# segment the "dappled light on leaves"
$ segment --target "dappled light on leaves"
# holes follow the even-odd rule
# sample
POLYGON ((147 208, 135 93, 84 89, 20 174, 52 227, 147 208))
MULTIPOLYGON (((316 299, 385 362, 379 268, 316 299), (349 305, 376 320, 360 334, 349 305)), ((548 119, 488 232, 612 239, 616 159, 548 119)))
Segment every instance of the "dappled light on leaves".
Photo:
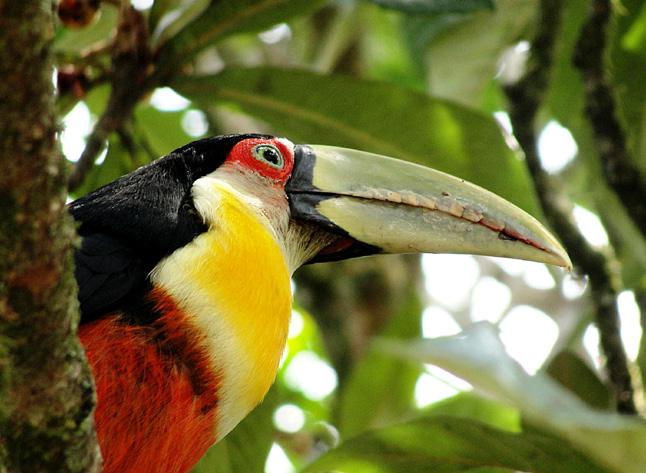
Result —
POLYGON ((558 327, 552 319, 540 310, 527 306, 515 306, 500 323, 500 336, 508 353, 523 366, 528 373, 533 374, 540 368, 550 352, 558 337, 558 327))
POLYGON ((163 111, 178 111, 186 109, 190 105, 190 101, 180 95, 172 89, 168 87, 164 87, 160 88, 157 88, 152 94, 150 98, 150 104, 158 110, 163 111))
POLYGON ((292 388, 300 391, 308 398, 314 400, 322 400, 333 392, 337 384, 337 377, 333 368, 314 353, 309 351, 301 351, 295 355, 286 368, 285 375, 285 382, 292 388))
POLYGON ((492 322, 498 322, 511 302, 511 291, 507 286, 494 278, 489 276, 484 276, 479 279, 473 289, 470 308, 471 316, 471 320, 475 322, 485 320, 492 322))
POLYGON ((93 121, 91 117, 90 111, 84 102, 78 102, 70 112, 63 118, 63 130, 61 134, 61 141, 63 152, 67 160, 74 162, 78 161, 85 147, 86 139, 92 128, 93 121))
POLYGON ((538 150, 542 165, 544 169, 551 173, 557 173, 563 170, 574 159, 578 152, 578 148, 570 131, 555 121, 550 121, 541 132, 538 139, 538 150))
POLYGON ((635 295, 632 291, 622 291, 618 297, 618 307, 620 318, 622 339, 628 356, 631 360, 635 361, 639 353, 640 344, 642 336, 642 328, 640 324, 640 309, 636 302, 635 295))

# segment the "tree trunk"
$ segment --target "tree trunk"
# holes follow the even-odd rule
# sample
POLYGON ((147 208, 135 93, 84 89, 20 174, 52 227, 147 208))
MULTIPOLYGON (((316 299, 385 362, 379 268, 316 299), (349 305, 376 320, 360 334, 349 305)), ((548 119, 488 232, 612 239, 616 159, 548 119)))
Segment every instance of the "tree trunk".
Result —
POLYGON ((92 472, 100 470, 100 456, 94 432, 92 416, 94 403, 93 384, 83 351, 76 337, 78 310, 72 260, 72 246, 75 240, 73 224, 65 209, 66 187, 65 167, 56 140, 57 125, 54 109, 51 50, 53 35, 53 2, 46 0, 0 0, 0 197, 0 472, 92 472))

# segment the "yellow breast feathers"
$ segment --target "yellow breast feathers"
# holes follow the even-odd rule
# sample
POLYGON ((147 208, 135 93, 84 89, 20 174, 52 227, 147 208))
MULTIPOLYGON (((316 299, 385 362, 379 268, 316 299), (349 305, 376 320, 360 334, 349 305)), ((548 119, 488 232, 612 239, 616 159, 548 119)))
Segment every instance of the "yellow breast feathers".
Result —
POLYGON ((164 288, 189 315, 204 338, 202 342, 206 345, 219 378, 218 388, 219 408, 216 436, 221 439, 260 402, 273 382, 285 344, 291 311, 290 273, 282 247, 277 241, 268 223, 256 206, 224 181, 216 178, 204 178, 194 189, 194 202, 202 215, 208 214, 209 230, 199 236, 187 246, 176 251, 157 266, 152 275, 153 283, 164 288))

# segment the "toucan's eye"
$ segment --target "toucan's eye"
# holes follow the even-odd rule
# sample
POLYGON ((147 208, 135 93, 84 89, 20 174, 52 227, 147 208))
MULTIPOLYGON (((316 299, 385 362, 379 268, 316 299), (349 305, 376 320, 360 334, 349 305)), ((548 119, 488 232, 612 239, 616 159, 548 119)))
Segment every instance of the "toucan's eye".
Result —
POLYGON ((284 158, 279 149, 272 145, 266 144, 261 144, 256 146, 252 150, 252 155, 257 159, 265 163, 274 168, 278 169, 282 169, 284 166, 284 158))

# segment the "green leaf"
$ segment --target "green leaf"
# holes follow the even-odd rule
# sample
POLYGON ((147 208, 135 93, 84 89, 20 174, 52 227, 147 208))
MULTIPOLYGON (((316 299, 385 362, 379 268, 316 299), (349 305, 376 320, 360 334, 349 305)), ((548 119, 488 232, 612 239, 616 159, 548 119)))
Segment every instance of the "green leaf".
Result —
POLYGON ((109 40, 112 33, 116 28, 118 12, 117 8, 104 2, 101 7, 97 15, 99 18, 86 28, 75 30, 60 27, 57 32, 53 47, 55 52, 70 53, 78 54, 79 53, 95 43, 109 40))
MULTIPOLYGON (((354 366, 343 391, 339 394, 338 415, 338 428, 343 436, 353 436, 366 429, 391 423, 412 410, 415 385, 421 372, 421 368, 375 350, 371 350, 354 366)), ((384 336, 403 338, 414 338, 420 336, 421 329, 420 318, 422 306, 414 288, 411 288, 411 292, 404 307, 390 319, 388 325, 383 332, 384 336)))
POLYGON ((389 84, 340 76, 324 76, 304 71, 267 68, 229 69, 216 76, 190 77, 180 78, 173 87, 180 93, 206 108, 220 101, 236 104, 244 111, 270 123, 277 132, 300 142, 324 143, 361 149, 420 163, 468 179, 510 200, 534 215, 538 213, 535 197, 524 165, 505 144, 498 126, 492 117, 445 100, 436 99, 423 94, 389 84))
POLYGON ((154 45, 159 45, 170 39, 201 14, 209 6, 210 0, 156 0, 152 8, 149 17, 149 27, 152 32, 151 38, 154 45))
POLYGON ((467 418, 481 422, 493 427, 514 432, 520 432, 520 416, 518 410, 510 407, 500 402, 485 398, 472 392, 461 392, 456 395, 433 404, 424 410, 425 416, 434 415, 449 415, 455 417, 460 417, 467 418))
POLYGON ((601 409, 608 409, 611 405, 611 396, 608 389, 586 363, 574 353, 569 351, 564 351, 557 354, 551 361, 546 371, 550 376, 572 392, 589 405, 601 409))
POLYGON ((632 155, 642 172, 646 172, 646 87, 644 87, 644 71, 646 71, 646 50, 636 50, 630 46, 631 34, 635 37, 635 31, 646 29, 643 23, 646 19, 643 0, 623 0, 621 9, 613 9, 614 13, 613 18, 615 28, 610 36, 610 72, 606 71, 608 79, 612 81, 618 100, 618 109, 623 119, 623 125, 628 133, 627 142, 632 155))
MULTIPOLYGON (((425 51, 429 66, 429 91, 435 96, 447 98, 468 105, 479 107, 482 102, 486 88, 499 71, 499 61, 504 51, 515 43, 533 21, 537 3, 530 0, 499 0, 496 11, 479 12, 461 21, 449 20, 450 24, 440 24, 442 31, 435 35, 425 51)), ((438 19, 430 19, 437 24, 438 19)))
POLYGON ((479 323, 466 330, 461 335, 414 342, 406 344, 394 341, 382 342, 382 347, 385 351, 404 357, 436 365, 448 370, 467 381, 493 398, 519 409, 528 421, 539 428, 551 432, 563 441, 569 442, 590 458, 612 471, 638 473, 646 470, 646 424, 636 419, 591 409, 571 393, 543 373, 530 376, 521 368, 519 364, 508 356, 495 328, 490 323, 479 323))
POLYGON ((573 472, 600 473, 605 471, 583 456, 566 442, 543 435, 531 433, 512 433, 499 430, 482 423, 468 419, 440 415, 425 417, 365 434, 347 441, 325 455, 305 469, 304 473, 337 471, 343 473, 376 472, 393 473, 412 473, 472 471, 506 471, 510 470, 552 473, 569 473, 573 472), (480 467, 496 467, 484 470, 480 467))
POLYGON ((160 111, 149 105, 142 104, 135 109, 135 118, 142 132, 143 137, 145 138, 156 156, 163 156, 177 148, 186 144, 195 139, 186 133, 181 125, 181 119, 186 111, 172 111, 170 112, 160 111))
POLYGON ((368 0, 383 7, 403 11, 409 13, 426 13, 424 14, 433 13, 468 12, 486 9, 490 10, 494 9, 494 0, 368 0))
POLYGON ((167 68, 186 62, 201 50, 225 37, 242 32, 261 31, 278 23, 284 22, 295 16, 316 8, 322 0, 226 0, 220 1, 212 0, 209 4, 197 18, 185 26, 165 46, 162 50, 159 64, 167 68))
POLYGON ((261 404, 250 414, 230 433, 222 440, 208 450, 206 454, 194 468, 192 473, 263 473, 267 456, 273 442, 273 429, 272 416, 278 400, 278 394, 276 389, 272 388, 261 404))

